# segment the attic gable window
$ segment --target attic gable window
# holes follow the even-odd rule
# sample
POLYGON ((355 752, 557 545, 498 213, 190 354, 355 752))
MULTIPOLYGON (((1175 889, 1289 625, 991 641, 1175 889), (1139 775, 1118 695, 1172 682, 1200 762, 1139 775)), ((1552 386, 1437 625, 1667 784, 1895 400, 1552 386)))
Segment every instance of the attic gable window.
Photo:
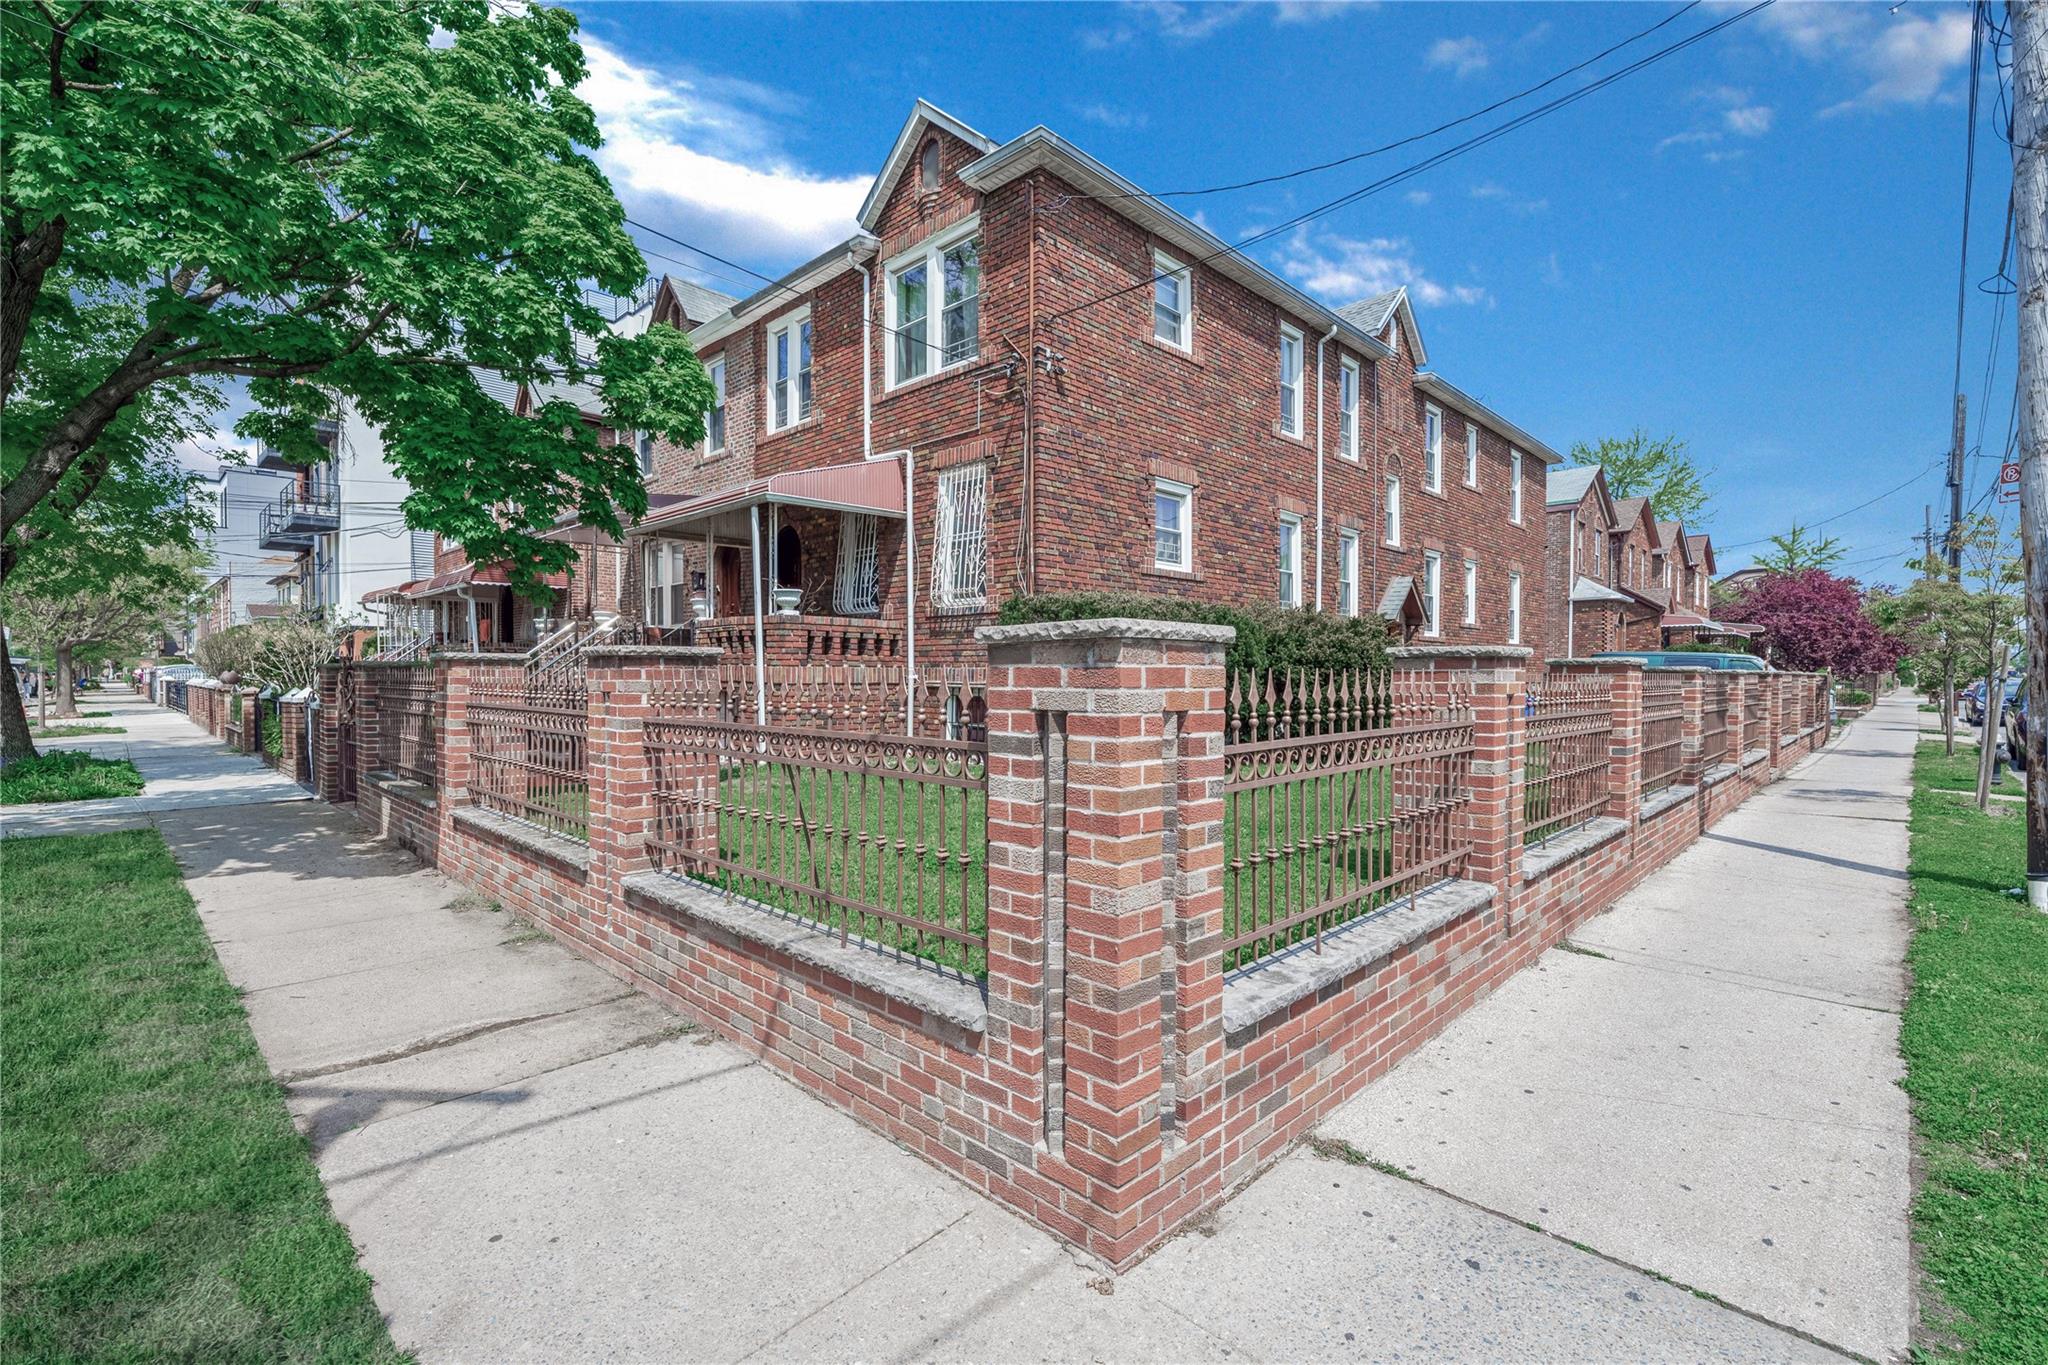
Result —
POLYGON ((939 144, 937 138, 930 138, 924 143, 920 156, 920 189, 925 192, 934 192, 940 187, 941 157, 939 144))
POLYGON ((977 359, 979 352, 980 249, 978 221, 913 249, 889 264, 885 324, 891 335, 888 383, 893 387, 977 359))

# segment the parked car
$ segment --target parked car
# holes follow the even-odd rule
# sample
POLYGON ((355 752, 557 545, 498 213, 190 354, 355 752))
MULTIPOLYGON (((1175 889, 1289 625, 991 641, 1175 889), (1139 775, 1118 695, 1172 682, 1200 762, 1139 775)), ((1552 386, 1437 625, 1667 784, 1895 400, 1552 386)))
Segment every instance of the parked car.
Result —
POLYGON ((1674 668, 1685 667, 1706 668, 1720 671, 1775 672, 1763 659, 1750 654, 1694 651, 1617 651, 1597 654, 1593 658, 1620 658, 1641 660, 1646 668, 1674 668))
POLYGON ((2029 720, 2028 709, 2028 698, 2023 692, 2004 712, 2001 729, 2006 746, 2009 764, 2017 771, 2025 771, 2027 758, 2026 741, 2029 720))
MULTIPOLYGON (((1981 726, 1985 720, 1987 688, 1985 679, 1980 678, 1973 681, 1961 694, 1964 717, 1970 724, 1981 726)), ((2003 692, 2004 699, 2002 705, 2006 708, 2012 708, 2019 693, 2022 677, 2017 673, 2006 680, 2003 692)))

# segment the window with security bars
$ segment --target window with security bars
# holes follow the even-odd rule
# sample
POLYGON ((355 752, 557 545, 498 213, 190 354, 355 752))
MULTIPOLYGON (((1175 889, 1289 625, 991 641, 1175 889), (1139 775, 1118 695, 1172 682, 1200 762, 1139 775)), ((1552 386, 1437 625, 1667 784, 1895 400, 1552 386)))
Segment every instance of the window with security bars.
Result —
POLYGON ((942 609, 976 607, 986 600, 987 466, 975 463, 946 470, 938 475, 935 514, 935 536, 932 591, 936 605, 942 609))
POLYGON ((877 517, 867 514, 845 512, 841 514, 838 562, 834 588, 834 611, 842 615, 872 614, 879 610, 877 579, 877 517))

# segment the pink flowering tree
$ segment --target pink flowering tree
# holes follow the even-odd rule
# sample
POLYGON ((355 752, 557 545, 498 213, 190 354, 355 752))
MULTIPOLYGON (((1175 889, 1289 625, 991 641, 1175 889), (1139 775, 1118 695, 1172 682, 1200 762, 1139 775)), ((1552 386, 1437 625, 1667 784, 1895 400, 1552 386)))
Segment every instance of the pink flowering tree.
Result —
POLYGON ((1758 643, 1768 658, 1779 667, 1803 671, 1826 670, 1841 678, 1889 673, 1906 653, 1905 641, 1884 631, 1866 609, 1861 589, 1854 580, 1838 577, 1816 567, 1792 572, 1766 575, 1747 586, 1731 614, 1737 619, 1762 628, 1758 643))

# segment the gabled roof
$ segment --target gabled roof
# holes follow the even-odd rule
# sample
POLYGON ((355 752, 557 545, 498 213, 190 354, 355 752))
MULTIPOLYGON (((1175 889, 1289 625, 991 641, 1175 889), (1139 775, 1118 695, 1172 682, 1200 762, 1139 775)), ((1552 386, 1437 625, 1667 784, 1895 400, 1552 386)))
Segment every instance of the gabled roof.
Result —
POLYGON ((736 297, 672 275, 664 274, 656 293, 651 313, 662 313, 664 300, 672 301, 681 312, 689 327, 700 325, 728 310, 739 301, 736 297))
POLYGON ((1433 372, 1417 372, 1414 377, 1415 388, 1505 436, 1514 448, 1535 457, 1546 466, 1558 463, 1563 458, 1555 450, 1517 425, 1433 372))
POLYGON ((915 153, 925 127, 934 127, 967 143, 985 155, 995 150, 997 145, 992 139, 925 101, 919 98, 901 130, 859 211, 858 220, 863 229, 872 231, 896 181, 915 153))
POLYGON ((850 237, 746 297, 734 302, 724 311, 690 331, 693 347, 700 353, 754 319, 800 303, 804 295, 835 276, 873 258, 879 247, 878 239, 862 231, 850 237))
POLYGON ((1382 618, 1392 622, 1421 624, 1426 618, 1426 607, 1412 576, 1401 575, 1390 578, 1379 604, 1378 613, 1382 618))
POLYGON ((1414 363, 1418 368, 1427 364, 1427 354, 1404 285, 1374 296, 1341 306, 1336 310, 1339 316, 1375 338, 1382 337, 1391 321, 1398 321, 1406 338, 1414 363))
POLYGON ((1675 520, 1655 521, 1654 528, 1655 554, 1665 554, 1676 548, 1685 564, 1693 563, 1690 547, 1690 538, 1686 536, 1681 523, 1675 520))
POLYGON ((1604 476, 1601 466, 1591 465, 1549 470, 1546 479, 1546 505, 1554 507, 1575 504, 1584 496, 1588 488, 1597 485, 1603 502, 1613 517, 1614 503, 1606 491, 1604 476))
POLYGON ((1710 537, 1705 534, 1693 534, 1685 537, 1691 562, 1704 568, 1710 575, 1717 572, 1710 537))
POLYGON ((1649 537, 1655 541, 1656 526, 1647 497, 1635 496, 1615 500, 1616 523, 1612 534, 1625 535, 1630 528, 1630 523, 1640 522, 1648 528, 1649 537))

